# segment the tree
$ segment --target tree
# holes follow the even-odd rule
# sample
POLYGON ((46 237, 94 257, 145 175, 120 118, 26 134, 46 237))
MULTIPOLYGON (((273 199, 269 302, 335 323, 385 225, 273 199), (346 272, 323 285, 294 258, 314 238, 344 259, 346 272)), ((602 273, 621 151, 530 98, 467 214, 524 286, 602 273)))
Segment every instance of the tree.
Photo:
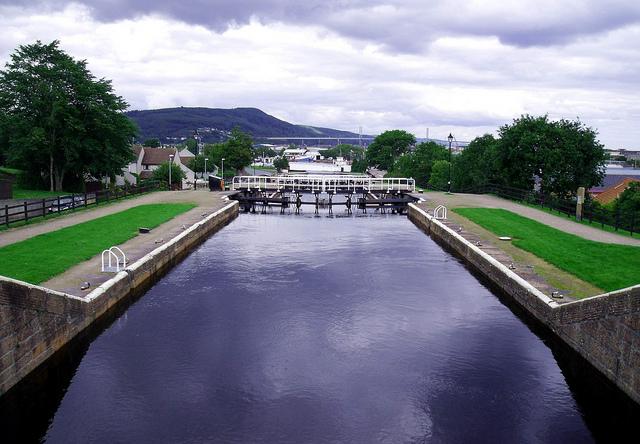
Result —
POLYGON ((637 231, 640 226, 640 182, 631 182, 629 185, 614 202, 614 210, 619 214, 620 220, 624 225, 630 226, 633 224, 637 231))
POLYGON ((394 164, 392 171, 387 175, 395 177, 411 177, 415 179, 417 183, 424 186, 428 183, 434 163, 439 160, 444 160, 448 159, 448 152, 443 146, 431 141, 418 144, 413 152, 400 156, 394 164))
POLYGON ((127 103, 113 92, 111 82, 104 79, 97 79, 88 71, 86 61, 76 61, 59 48, 58 40, 46 45, 37 40, 35 44, 20 46, 12 55, 4 70, 0 72, 0 132, 6 144, 6 154, 9 162, 39 177, 47 177, 51 190, 61 191, 66 177, 81 180, 88 174, 95 177, 114 176, 134 157, 129 145, 136 133, 136 127, 123 113, 128 107, 127 103))
POLYGON ((277 169, 278 173, 285 169, 289 169, 289 163, 286 157, 277 157, 273 162, 273 166, 277 169))
MULTIPOLYGON (((205 155, 197 155, 189 161, 188 167, 195 173, 204 173, 205 163, 205 155)), ((207 161, 207 170, 211 170, 212 164, 207 161)))
POLYGON ((449 172, 449 162, 446 160, 438 160, 433 163, 433 165, 429 179, 429 185, 434 188, 438 190, 448 190, 449 172))
POLYGON ((340 144, 334 147, 328 149, 322 150, 322 155, 326 158, 333 158, 342 157, 350 161, 364 158, 364 148, 355 145, 349 144, 340 144))
POLYGON ((491 134, 486 134, 472 140, 466 148, 452 159, 452 185, 455 190, 464 190, 481 186, 497 180, 497 169, 496 165, 497 147, 497 141, 491 134))
POLYGON ((191 138, 192 139, 187 139, 184 143, 184 147, 190 151, 194 155, 198 152, 197 147, 198 143, 195 139, 191 138))
POLYGON ((384 170, 390 170, 398 157, 407 152, 410 146, 414 145, 416 141, 415 136, 403 130, 390 130, 378 135, 369 146, 366 153, 366 158, 369 165, 384 170))
POLYGON ((160 140, 157 138, 151 138, 144 141, 143 144, 144 147, 157 148, 161 146, 160 140))
MULTIPOLYGON (((164 184, 167 184, 169 181, 169 162, 164 162, 166 163, 161 164, 157 169, 153 170, 152 177, 155 180, 159 181, 164 184)), ((186 178, 186 176, 182 169, 175 163, 171 163, 171 185, 181 184, 182 180, 186 178)))
POLYGON ((592 129, 585 126, 579 121, 560 120, 555 122, 549 121, 548 116, 534 117, 525 114, 511 124, 502 126, 499 130, 500 140, 497 147, 496 166, 502 181, 509 186, 531 190, 538 179, 542 191, 556 193, 562 195, 573 195, 580 186, 588 188, 599 184, 603 178, 605 156, 603 146, 597 139, 597 133, 592 129))
POLYGON ((216 165, 221 166, 223 157, 225 160, 225 170, 232 172, 239 172, 246 166, 250 165, 253 160, 252 141, 251 137, 243 132, 237 127, 232 130, 230 138, 226 141, 222 143, 205 146, 205 155, 216 165))

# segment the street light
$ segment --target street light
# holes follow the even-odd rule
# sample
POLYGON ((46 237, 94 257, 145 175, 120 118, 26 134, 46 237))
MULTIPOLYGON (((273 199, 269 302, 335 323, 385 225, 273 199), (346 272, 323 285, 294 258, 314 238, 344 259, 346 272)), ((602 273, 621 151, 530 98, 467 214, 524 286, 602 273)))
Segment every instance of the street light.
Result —
POLYGON ((451 193, 451 160, 452 146, 452 142, 454 138, 454 136, 450 133, 448 137, 449 147, 449 158, 448 179, 448 193, 451 193))
POLYGON ((204 173, 203 177, 206 176, 207 168, 206 169, 208 158, 205 157, 204 160, 204 173))
POLYGON ((174 154, 170 154, 169 157, 170 162, 169 163, 169 190, 173 189, 172 188, 172 182, 171 178, 172 162, 174 158, 174 154))

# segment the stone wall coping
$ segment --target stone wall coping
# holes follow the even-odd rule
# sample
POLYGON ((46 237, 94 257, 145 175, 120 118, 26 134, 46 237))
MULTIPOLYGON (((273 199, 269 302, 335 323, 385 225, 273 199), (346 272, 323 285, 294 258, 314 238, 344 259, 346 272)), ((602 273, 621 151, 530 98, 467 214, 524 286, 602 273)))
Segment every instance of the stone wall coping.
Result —
POLYGON ((0 275, 0 281, 10 282, 20 286, 41 291, 48 294, 60 297, 68 298, 74 300, 85 302, 83 298, 62 292, 44 287, 38 285, 15 279, 6 276, 0 275))
POLYGON ((115 276, 102 284, 88 294, 84 300, 90 302, 96 299, 106 292, 111 287, 121 280, 127 278, 131 272, 133 272, 142 267, 149 262, 156 256, 172 246, 188 235, 219 215, 238 204, 237 200, 225 206, 192 225, 188 228, 167 242, 148 253, 132 264, 128 266, 122 271, 118 272, 115 276))
POLYGON ((549 308, 556 308, 560 305, 551 298, 543 293, 513 271, 487 253, 441 222, 413 203, 409 203, 409 206, 427 218, 431 224, 435 224, 462 243, 468 248, 472 250, 493 266, 497 268, 500 272, 516 282, 528 292, 532 294, 545 303, 549 308))
POLYGON ((568 302, 561 305, 564 306, 570 306, 574 304, 579 303, 601 299, 605 298, 614 297, 632 292, 638 292, 640 295, 640 284, 620 289, 588 297, 578 300, 568 302))

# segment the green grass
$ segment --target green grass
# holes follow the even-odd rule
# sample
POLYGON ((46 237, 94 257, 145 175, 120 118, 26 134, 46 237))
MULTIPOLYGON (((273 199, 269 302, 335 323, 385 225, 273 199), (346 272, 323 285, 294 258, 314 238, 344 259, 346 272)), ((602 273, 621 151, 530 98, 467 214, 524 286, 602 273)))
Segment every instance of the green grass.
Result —
POLYGON ((514 245, 579 278, 607 291, 611 291, 640 283, 640 247, 595 242, 570 234, 502 209, 476 208, 457 208, 455 212, 499 236, 510 236, 514 245))
POLYGON ((122 243, 138 235, 138 227, 146 227, 153 228, 195 207, 195 204, 185 203, 174 204, 152 204, 144 205, 44 234, 0 248, 0 274, 35 284, 43 282, 62 273, 71 267, 100 253, 105 249, 122 243))
POLYGON ((33 190, 30 190, 19 188, 14 185, 13 190, 13 199, 27 199, 44 198, 55 197, 59 196, 70 195, 71 193, 60 191, 33 190))
MULTIPOLYGON (((556 209, 552 209, 547 206, 542 206, 538 204, 524 201, 519 201, 507 199, 499 195, 489 193, 492 195, 499 198, 542 211, 555 216, 571 221, 575 223, 593 227, 600 230, 616 234, 627 237, 632 237, 636 238, 640 237, 640 233, 636 230, 633 234, 620 228, 617 231, 614 226, 594 221, 589 222, 588 216, 585 212, 584 218, 580 221, 576 220, 573 213, 570 218, 565 212, 560 212, 556 209)), ((640 231, 640 225, 635 229, 640 231)))

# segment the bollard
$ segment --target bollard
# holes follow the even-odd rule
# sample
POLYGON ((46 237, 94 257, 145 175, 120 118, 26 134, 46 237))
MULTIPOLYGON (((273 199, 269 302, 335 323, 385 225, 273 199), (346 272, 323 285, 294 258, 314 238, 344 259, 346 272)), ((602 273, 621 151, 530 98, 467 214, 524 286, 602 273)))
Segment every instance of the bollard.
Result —
POLYGON ((576 221, 580 221, 582 220, 583 210, 583 206, 585 194, 585 188, 583 187, 579 187, 577 191, 576 216, 576 221))

